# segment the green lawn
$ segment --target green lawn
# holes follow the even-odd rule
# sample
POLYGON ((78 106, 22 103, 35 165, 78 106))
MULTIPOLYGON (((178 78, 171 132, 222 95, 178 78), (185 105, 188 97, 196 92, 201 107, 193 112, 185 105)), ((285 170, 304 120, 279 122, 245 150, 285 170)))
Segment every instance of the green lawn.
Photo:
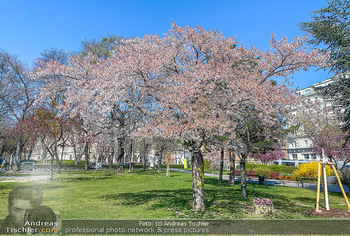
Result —
MULTIPOLYGON (((55 180, 43 182, 32 181, 23 183, 5 182, 0 182, 0 206, 6 206, 8 194, 14 187, 21 185, 41 185, 45 188, 43 205, 46 205, 61 213, 62 219, 192 219, 196 218, 211 219, 308 219, 313 218, 302 213, 315 206, 316 191, 304 189, 279 186, 265 186, 254 184, 249 184, 247 189, 248 199, 244 200, 240 198, 240 185, 229 186, 225 183, 219 184, 216 178, 206 177, 205 182, 206 211, 201 213, 195 213, 191 211, 192 193, 191 188, 192 182, 190 173, 171 172, 171 177, 167 178, 164 171, 160 174, 156 171, 146 170, 148 171, 135 170, 131 173, 117 174, 115 172, 90 170, 89 172, 81 171, 73 171, 59 175, 55 174, 55 180), (252 214, 252 201, 253 197, 270 198, 275 206, 275 216, 264 216, 252 214)), ((338 193, 330 193, 330 207, 346 209, 345 201, 342 195, 338 193)), ((7 216, 6 207, 0 207, 0 220, 7 216)))

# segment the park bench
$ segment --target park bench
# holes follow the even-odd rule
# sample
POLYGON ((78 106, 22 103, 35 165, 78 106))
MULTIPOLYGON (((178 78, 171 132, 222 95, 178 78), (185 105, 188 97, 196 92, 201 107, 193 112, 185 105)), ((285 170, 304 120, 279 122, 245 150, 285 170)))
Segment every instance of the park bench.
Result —
POLYGON ((252 181, 253 178, 258 178, 258 175, 256 174, 247 174, 248 180, 248 181, 252 181))
POLYGON ((304 189, 304 183, 311 182, 316 182, 317 180, 317 178, 309 178, 299 177, 298 180, 298 188, 300 184, 304 189))
MULTIPOLYGON (((252 181, 254 177, 255 178, 259 178, 259 175, 257 174, 248 174, 246 175, 248 179, 248 181, 252 181)), ((262 183, 261 181, 261 184, 263 184, 267 182, 267 180, 264 176, 263 181, 262 183)), ((260 183, 260 179, 259 180, 259 185, 260 183)))
MULTIPOLYGON (((252 181, 254 177, 255 178, 258 178, 258 174, 246 174, 246 180, 248 181, 252 181)), ((236 174, 236 176, 240 176, 240 174, 236 174)), ((227 176, 228 175, 231 173, 227 172, 227 176)))
MULTIPOLYGON (((284 186, 285 184, 285 182, 290 181, 298 181, 298 178, 297 177, 289 176, 278 176, 277 180, 279 181, 279 185, 283 184, 284 186)), ((299 182, 298 185, 299 187, 299 182)))

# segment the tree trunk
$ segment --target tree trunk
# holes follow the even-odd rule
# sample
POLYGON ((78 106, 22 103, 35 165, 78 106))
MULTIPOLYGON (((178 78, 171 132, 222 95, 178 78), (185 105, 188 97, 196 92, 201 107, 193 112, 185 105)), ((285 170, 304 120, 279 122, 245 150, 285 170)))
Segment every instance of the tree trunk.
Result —
POLYGON ((130 140, 129 153, 129 172, 131 172, 133 159, 133 155, 132 144, 132 140, 130 140))
POLYGON ((163 151, 161 150, 159 155, 158 158, 158 172, 161 173, 161 166, 163 155, 163 151))
POLYGON ((47 155, 47 151, 46 148, 43 148, 42 155, 42 161, 46 163, 47 163, 47 157, 48 159, 47 155))
POLYGON ((55 153, 56 157, 57 173, 60 174, 61 174, 61 170, 63 158, 64 150, 64 146, 63 144, 60 157, 58 157, 57 152, 58 151, 56 146, 56 151, 55 153))
POLYGON ((234 185, 235 183, 235 158, 232 154, 232 152, 233 151, 229 150, 230 167, 230 170, 228 184, 230 185, 234 185))
POLYGON ((15 161, 17 169, 17 171, 20 171, 21 167, 21 157, 23 146, 21 141, 18 141, 16 145, 16 156, 15 161))
POLYGON ((83 168, 87 171, 89 168, 89 146, 87 141, 85 144, 84 150, 85 160, 85 168, 83 168))
POLYGON ((13 161, 13 155, 11 152, 10 159, 9 167, 12 171, 13 167, 12 165, 13 161))
POLYGON ((0 158, 3 154, 5 150, 4 147, 1 151, 0 156, 0 158))
POLYGON ((202 154, 200 149, 199 148, 195 148, 191 150, 192 158, 192 181, 193 203, 193 210, 196 212, 201 211, 205 211, 204 196, 204 162, 202 154))
POLYGON ((78 164, 77 159, 77 154, 76 145, 73 145, 74 156, 75 164, 76 166, 78 164))
POLYGON ((221 151, 220 166, 219 179, 219 183, 222 183, 223 179, 223 175, 224 161, 224 147, 221 147, 221 151))
POLYGON ((246 165, 245 161, 240 161, 240 165, 241 179, 241 198, 247 199, 245 198, 247 198, 246 185, 246 176, 245 163, 246 165))
POLYGON ((144 144, 143 157, 143 171, 145 171, 146 167, 146 156, 147 148, 145 139, 143 140, 144 144))
POLYGON ((142 155, 144 155, 143 160, 143 171, 147 170, 146 169, 146 159, 145 161, 146 157, 145 159, 145 154, 142 155))
POLYGON ((120 138, 118 143, 120 152, 119 153, 117 161, 117 166, 118 164, 117 171, 119 173, 124 173, 124 156, 125 152, 124 148, 125 138, 120 138))
POLYGON ((115 150, 114 145, 112 145, 111 154, 109 156, 109 161, 108 159, 109 166, 109 170, 112 171, 113 169, 113 159, 115 155, 115 151, 113 150, 115 150))
POLYGON ((57 173, 60 174, 62 173, 62 161, 57 161, 56 166, 57 164, 57 173))
POLYGON ((53 166, 54 156, 52 155, 50 155, 51 157, 49 169, 49 181, 53 181, 53 166))
POLYGON ((166 176, 166 177, 170 177, 170 164, 171 163, 167 162, 166 176))
POLYGON ((61 174, 61 161, 60 161, 58 156, 56 152, 55 155, 54 153, 56 161, 57 173, 60 174, 61 174))
POLYGON ((28 154, 27 159, 28 160, 30 160, 33 150, 34 147, 31 147, 28 154))

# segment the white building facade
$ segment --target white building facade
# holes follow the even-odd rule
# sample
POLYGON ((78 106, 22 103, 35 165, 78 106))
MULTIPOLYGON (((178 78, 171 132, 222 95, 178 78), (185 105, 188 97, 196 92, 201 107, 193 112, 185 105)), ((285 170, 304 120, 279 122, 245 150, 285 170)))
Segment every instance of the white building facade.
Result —
MULTIPOLYGON (((314 161, 318 161, 322 160, 322 157, 315 154, 312 150, 312 140, 306 137, 300 137, 300 135, 295 135, 289 134, 287 137, 287 147, 288 159, 296 161, 305 161, 309 162, 314 161)), ((327 86, 333 82, 332 78, 316 83, 306 88, 298 90, 296 94, 310 100, 310 101, 315 102, 317 101, 322 107, 329 107, 333 106, 332 101, 324 98, 321 94, 317 92, 317 88, 327 86)), ((294 113, 297 113, 297 109, 291 111, 294 113)))

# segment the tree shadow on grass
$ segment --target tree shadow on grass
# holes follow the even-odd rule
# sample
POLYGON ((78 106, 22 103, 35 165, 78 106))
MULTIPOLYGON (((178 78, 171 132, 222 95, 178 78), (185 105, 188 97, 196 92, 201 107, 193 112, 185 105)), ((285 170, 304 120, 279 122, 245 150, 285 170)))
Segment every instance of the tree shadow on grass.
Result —
POLYGON ((204 178, 204 184, 206 185, 221 186, 227 185, 227 181, 223 181, 222 183, 219 183, 217 178, 204 178))
POLYGON ((231 186, 227 185, 227 181, 221 184, 220 184, 214 180, 208 180, 208 185, 211 184, 216 187, 220 187, 221 189, 210 191, 206 191, 206 196, 209 202, 215 205, 215 202, 222 201, 218 206, 223 207, 229 212, 234 213, 238 211, 242 211, 250 214, 253 210, 253 198, 268 198, 272 200, 275 209, 281 212, 290 213, 295 213, 302 212, 307 207, 303 204, 309 204, 314 199, 306 197, 304 198, 295 197, 291 195, 284 195, 278 193, 278 187, 274 186, 254 184, 247 184, 247 198, 242 200, 241 195, 241 186, 239 183, 235 185, 231 186), (302 202, 302 204, 298 204, 297 202, 302 202))
POLYGON ((93 181, 105 179, 110 179, 110 177, 105 176, 101 177, 78 177, 62 178, 57 181, 64 183, 65 181, 66 183, 73 182, 78 182, 89 181, 93 181))
POLYGON ((110 201, 115 201, 115 203, 119 205, 119 204, 127 206, 136 207, 142 205, 146 205, 151 204, 149 209, 166 209, 174 207, 187 208, 191 205, 189 203, 192 199, 192 192, 187 189, 179 189, 177 190, 162 190, 142 191, 135 193, 128 193, 110 194, 101 196, 101 198, 110 201))
MULTIPOLYGON (((206 213, 200 212, 196 213, 192 211, 192 193, 191 189, 163 190, 142 191, 135 193, 125 193, 102 195, 101 198, 109 202, 114 201, 114 204, 132 207, 137 207, 142 205, 148 210, 163 210, 172 211, 176 217, 183 218, 204 218, 208 219, 223 218, 232 218, 233 214, 237 218, 241 218, 243 214, 241 206, 236 200, 237 199, 231 197, 236 190, 226 188, 219 191, 215 189, 206 189, 205 192, 206 200, 205 198, 206 213)), ((239 194, 237 193, 233 195, 239 194)))
MULTIPOLYGON (((339 192, 330 192, 329 190, 328 194, 329 196, 333 196, 342 197, 344 200, 344 198, 343 195, 344 197, 343 193, 339 192)), ((349 195, 348 193, 347 195, 349 195)))
POLYGON ((182 214, 185 212, 191 211, 192 207, 192 194, 191 190, 187 189, 179 189, 177 190, 162 190, 142 191, 135 193, 126 193, 112 194, 104 195, 99 197, 109 202, 114 202, 115 205, 119 205, 136 208, 142 205, 142 209, 153 210, 161 210, 172 211, 175 217, 178 213, 182 214))
POLYGON ((297 214, 305 210, 305 204, 311 203, 312 198, 304 197, 298 197, 287 195, 279 194, 275 186, 252 184, 247 184, 247 199, 241 199, 241 188, 239 184, 235 185, 227 185, 227 181, 221 184, 215 179, 205 179, 205 205, 206 209, 205 213, 194 213, 192 210, 192 192, 191 188, 185 188, 173 190, 151 190, 141 191, 134 193, 129 193, 109 194, 100 196, 99 198, 117 205, 132 207, 137 207, 142 206, 142 209, 153 210, 163 210, 172 211, 176 217, 183 218, 229 219, 244 218, 247 214, 251 214, 253 210, 253 198, 267 198, 271 199, 274 205, 275 209, 281 213, 290 214, 297 214))
POLYGON ((316 194, 315 197, 311 198, 312 197, 294 197, 293 200, 303 202, 303 204, 314 205, 315 205, 316 199, 316 194))

